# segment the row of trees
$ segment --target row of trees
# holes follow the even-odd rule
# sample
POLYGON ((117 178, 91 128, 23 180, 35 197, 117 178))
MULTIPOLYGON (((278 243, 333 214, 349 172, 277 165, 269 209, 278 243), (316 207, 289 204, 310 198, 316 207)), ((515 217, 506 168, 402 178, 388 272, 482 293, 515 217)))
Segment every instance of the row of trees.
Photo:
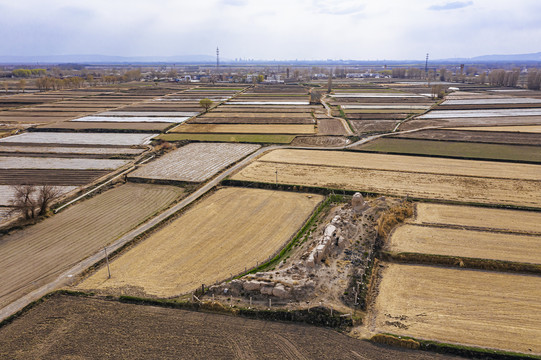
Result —
POLYGON ((56 187, 49 185, 44 185, 37 187, 33 185, 13 185, 14 195, 13 200, 10 200, 10 205, 13 209, 9 213, 18 213, 22 215, 27 219, 31 219, 41 215, 45 215, 53 199, 59 196, 60 192, 56 187))
POLYGON ((520 72, 518 69, 511 71, 506 71, 502 69, 491 70, 488 76, 489 85, 494 86, 516 87, 518 83, 520 72))
POLYGON ((43 77, 36 80, 36 84, 37 88, 41 91, 52 90, 56 90, 70 88, 79 88, 83 86, 85 81, 83 78, 74 76, 68 78, 62 79, 51 77, 43 77))
POLYGON ((528 89, 533 90, 541 90, 541 70, 530 70, 528 74, 527 81, 527 85, 528 89))
POLYGON ((46 70, 44 69, 16 69, 12 71, 12 75, 15 77, 20 78, 28 78, 34 76, 45 76, 46 74, 46 70))

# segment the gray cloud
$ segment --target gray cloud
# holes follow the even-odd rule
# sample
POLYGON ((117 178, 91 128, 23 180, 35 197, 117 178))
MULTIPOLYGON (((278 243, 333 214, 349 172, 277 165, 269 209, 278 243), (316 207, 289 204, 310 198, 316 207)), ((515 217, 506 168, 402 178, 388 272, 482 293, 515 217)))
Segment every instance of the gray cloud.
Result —
POLYGON ((454 2, 450 2, 443 5, 433 5, 428 8, 429 10, 440 11, 449 10, 453 10, 467 7, 473 5, 473 1, 468 1, 464 2, 460 1, 456 1, 454 2))

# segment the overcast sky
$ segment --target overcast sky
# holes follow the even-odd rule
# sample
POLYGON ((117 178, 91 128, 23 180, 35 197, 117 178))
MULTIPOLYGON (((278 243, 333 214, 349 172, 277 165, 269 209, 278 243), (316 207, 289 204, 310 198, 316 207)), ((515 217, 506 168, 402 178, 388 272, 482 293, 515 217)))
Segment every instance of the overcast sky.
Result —
POLYGON ((93 54, 131 56, 161 56, 198 54, 213 55, 218 44, 223 58, 280 59, 353 59, 360 60, 423 59, 428 51, 432 59, 498 54, 528 53, 541 51, 541 0, 285 0, 35 0, 0 0, 0 55, 38 55, 93 54))

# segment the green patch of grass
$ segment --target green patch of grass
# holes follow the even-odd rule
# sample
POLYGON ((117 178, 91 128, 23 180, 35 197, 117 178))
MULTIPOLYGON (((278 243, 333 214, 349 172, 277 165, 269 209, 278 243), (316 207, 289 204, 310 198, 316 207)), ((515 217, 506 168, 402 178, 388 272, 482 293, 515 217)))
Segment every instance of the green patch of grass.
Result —
POLYGON ((441 141, 388 138, 380 138, 355 148, 355 150, 401 154, 411 154, 476 159, 483 159, 513 161, 526 162, 541 163, 541 147, 536 146, 522 145, 495 144, 441 141))
POLYGON ((159 135, 156 139, 167 141, 179 141, 184 140, 208 142, 231 142, 254 143, 268 143, 289 144, 297 135, 285 135, 263 134, 194 134, 186 133, 184 134, 171 133, 159 135))

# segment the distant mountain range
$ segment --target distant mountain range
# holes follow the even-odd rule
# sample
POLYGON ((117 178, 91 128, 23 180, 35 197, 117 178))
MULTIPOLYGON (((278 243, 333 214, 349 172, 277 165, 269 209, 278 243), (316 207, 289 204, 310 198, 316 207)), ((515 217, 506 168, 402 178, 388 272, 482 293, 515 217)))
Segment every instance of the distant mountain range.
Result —
POLYGON ((443 59, 440 61, 449 61, 456 62, 460 61, 473 62, 501 62, 524 61, 541 61, 541 51, 536 53, 520 54, 498 55, 486 55, 469 58, 461 58, 443 59))
MULTIPOLYGON (((98 55, 89 54, 87 55, 49 55, 45 56, 41 55, 33 56, 0 56, 0 63, 7 64, 63 64, 67 63, 90 64, 130 64, 159 63, 214 64, 216 60, 215 56, 207 55, 156 56, 120 56, 98 55)), ((444 63, 448 62, 457 63, 509 62, 541 62, 541 52, 536 53, 501 55, 486 55, 469 58, 456 58, 428 60, 432 63, 439 62, 444 63)), ((337 64, 342 64, 346 65, 351 64, 397 64, 407 62, 424 63, 424 60, 297 60, 258 60, 249 62, 261 64, 270 63, 282 63, 293 64, 297 63, 308 64, 337 64)), ((224 64, 233 63, 232 59, 220 59, 220 62, 224 64)), ((234 63, 245 63, 244 61, 234 63)))

